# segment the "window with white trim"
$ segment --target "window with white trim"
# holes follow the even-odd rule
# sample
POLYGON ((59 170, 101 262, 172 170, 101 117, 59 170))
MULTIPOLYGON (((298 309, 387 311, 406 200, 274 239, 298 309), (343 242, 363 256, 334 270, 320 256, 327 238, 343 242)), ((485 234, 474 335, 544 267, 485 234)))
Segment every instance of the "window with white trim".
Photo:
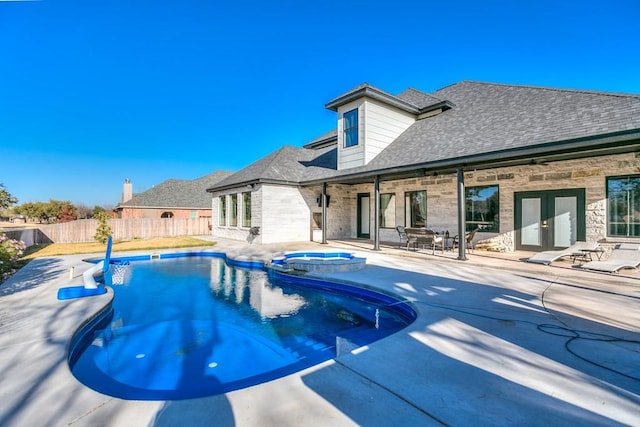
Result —
POLYGON ((219 199, 219 225, 222 226, 226 226, 227 224, 227 209, 226 196, 220 196, 219 199))
POLYGON ((344 146, 346 148, 358 145, 358 109, 354 109, 343 114, 343 124, 344 146))
POLYGON ((231 194, 230 197, 230 221, 229 225, 232 227, 236 227, 238 224, 237 225, 238 213, 238 198, 237 194, 231 194))
POLYGON ((251 227, 251 192, 242 192, 242 227, 251 227))

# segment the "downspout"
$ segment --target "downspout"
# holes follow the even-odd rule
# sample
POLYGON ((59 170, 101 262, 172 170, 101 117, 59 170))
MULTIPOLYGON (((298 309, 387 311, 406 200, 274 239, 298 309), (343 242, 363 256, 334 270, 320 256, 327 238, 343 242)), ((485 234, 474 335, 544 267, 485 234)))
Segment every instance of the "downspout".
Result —
POLYGON ((465 229, 466 231, 465 214, 465 196, 464 173, 463 169, 461 167, 457 169, 457 181, 458 217, 458 260, 467 260, 466 255, 466 236, 465 229))
POLYGON ((322 197, 321 195, 322 201, 322 240, 321 244, 327 244, 326 231, 327 233, 327 208, 326 204, 327 194, 327 184, 325 181, 322 188, 322 197))
POLYGON ((378 251, 380 250, 379 227, 380 197, 379 182, 379 175, 374 176, 374 246, 373 250, 378 251))

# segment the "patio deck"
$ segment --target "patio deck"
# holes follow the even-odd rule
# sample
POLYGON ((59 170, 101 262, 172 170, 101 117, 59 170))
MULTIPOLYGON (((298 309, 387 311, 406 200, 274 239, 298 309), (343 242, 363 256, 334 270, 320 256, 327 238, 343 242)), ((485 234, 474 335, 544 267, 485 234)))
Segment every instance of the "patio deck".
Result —
POLYGON ((71 374, 66 363, 66 347, 77 326, 110 301, 112 293, 79 300, 57 301, 56 294, 58 287, 79 285, 81 272, 90 266, 80 261, 87 255, 37 259, 0 287, 0 369, 3 373, 0 394, 0 426, 52 425, 107 425, 232 425, 325 426, 406 424, 411 425, 639 425, 640 417, 640 280, 636 271, 613 275, 582 272, 564 261, 548 267, 520 262, 529 254, 474 251, 467 261, 457 261, 457 253, 431 254, 403 250, 383 243, 381 251, 372 251, 370 241, 332 241, 328 246, 311 243, 265 246, 220 240, 214 249, 239 258, 268 260, 286 250, 329 248, 349 249, 367 258, 367 267, 360 271, 324 274, 324 277, 369 285, 393 292, 413 302, 420 317, 405 330, 352 353, 271 382, 217 396, 183 401, 127 401, 103 395, 81 385, 71 374), (69 268, 75 267, 75 278, 69 279, 69 268))

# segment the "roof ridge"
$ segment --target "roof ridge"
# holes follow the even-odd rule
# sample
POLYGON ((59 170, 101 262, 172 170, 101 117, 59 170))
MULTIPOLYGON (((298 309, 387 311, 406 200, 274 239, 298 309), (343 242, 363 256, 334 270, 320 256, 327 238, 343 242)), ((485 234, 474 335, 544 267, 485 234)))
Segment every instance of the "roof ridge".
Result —
POLYGON ((545 90, 559 92, 581 93, 623 97, 627 97, 636 98, 640 97, 640 94, 633 94, 621 92, 597 91, 598 90, 579 89, 561 88, 545 86, 541 86, 526 84, 516 84, 500 83, 480 81, 470 80, 463 80, 459 82, 449 85, 437 90, 436 92, 451 86, 466 83, 497 86, 520 88, 525 88, 541 90, 545 90))

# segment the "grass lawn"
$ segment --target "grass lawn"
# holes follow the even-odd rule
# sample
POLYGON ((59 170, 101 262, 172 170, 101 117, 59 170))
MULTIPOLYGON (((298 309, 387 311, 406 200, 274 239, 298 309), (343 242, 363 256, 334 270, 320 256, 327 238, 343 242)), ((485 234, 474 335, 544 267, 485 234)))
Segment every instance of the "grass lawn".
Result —
MULTIPOLYGON (((112 248, 113 252, 125 251, 146 250, 207 246, 212 246, 216 243, 187 236, 181 237, 160 238, 144 240, 118 241, 114 242, 112 248)), ((97 253, 106 251, 106 245, 95 242, 91 243, 75 243, 65 244, 59 243, 36 245, 30 247, 25 251, 25 255, 20 259, 26 263, 35 258, 52 256, 97 253)))

